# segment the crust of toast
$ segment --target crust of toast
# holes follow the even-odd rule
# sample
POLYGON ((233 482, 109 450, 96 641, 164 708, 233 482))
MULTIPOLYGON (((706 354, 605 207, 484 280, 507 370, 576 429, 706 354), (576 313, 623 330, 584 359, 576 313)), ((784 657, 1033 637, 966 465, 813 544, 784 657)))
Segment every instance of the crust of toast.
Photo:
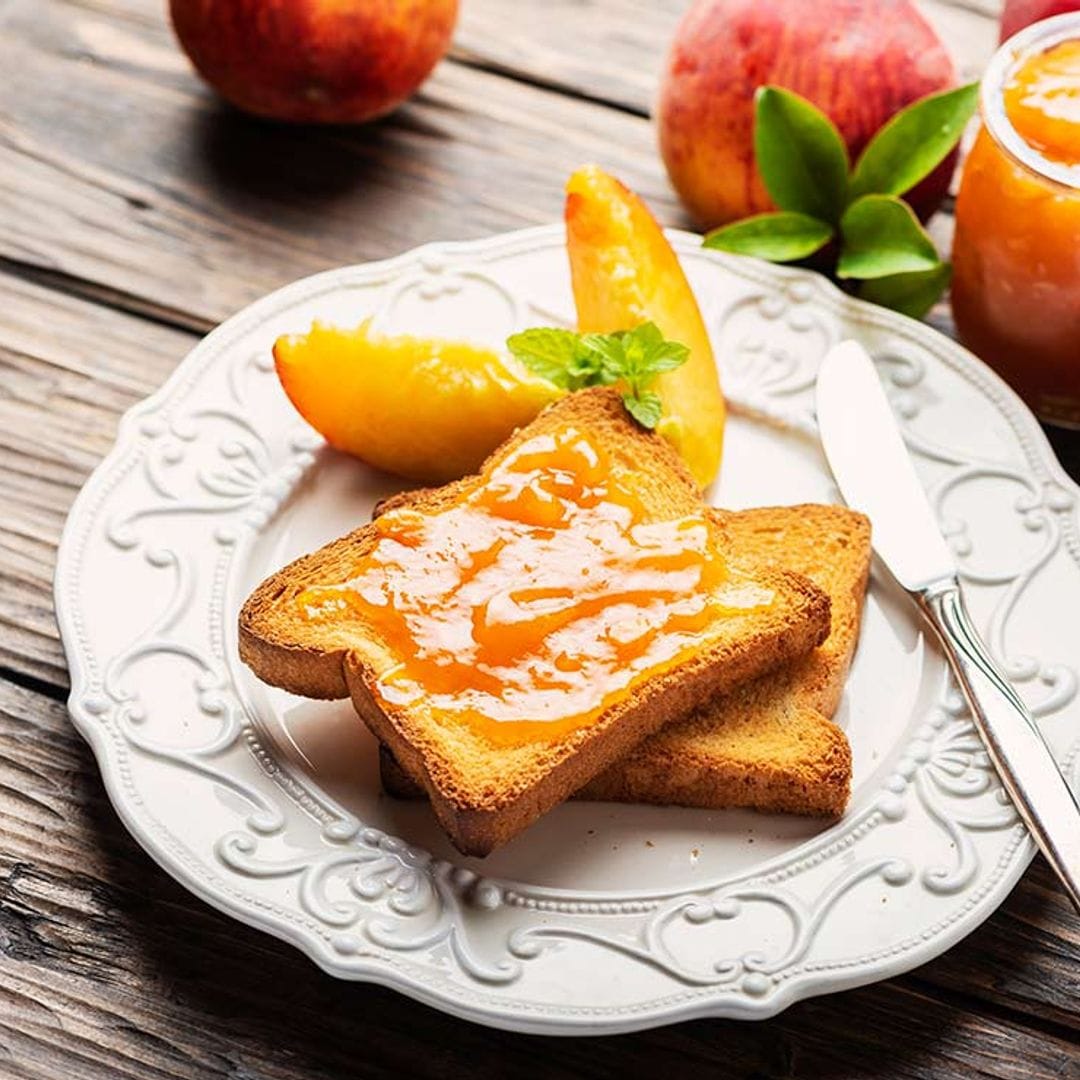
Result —
MULTIPOLYGON (((465 726, 432 710, 399 707, 376 701, 373 691, 381 674, 395 662, 384 644, 356 623, 312 626, 297 613, 296 597, 309 585, 347 580, 356 562, 378 542, 374 527, 366 525, 272 575, 253 592, 240 613, 240 656, 264 681, 310 697, 351 697, 360 716, 425 790, 442 825, 460 851, 481 856, 508 840, 672 719, 682 717, 717 694, 815 648, 828 635, 830 602, 825 592, 800 575, 774 568, 750 570, 732 565, 732 581, 752 581, 773 591, 775 600, 767 610, 727 616, 698 651, 675 668, 643 682, 589 725, 560 738, 498 748, 465 726)), ((630 421, 616 392, 600 388, 574 394, 551 406, 495 452, 489 462, 499 460, 527 438, 571 424, 586 428, 610 453, 614 468, 632 474, 636 493, 656 521, 700 511, 701 503, 692 477, 670 445, 630 421)), ((483 482, 484 472, 438 489, 409 494, 410 506, 419 513, 437 513, 483 482)), ((710 518, 715 544, 724 545, 724 521, 710 518)))

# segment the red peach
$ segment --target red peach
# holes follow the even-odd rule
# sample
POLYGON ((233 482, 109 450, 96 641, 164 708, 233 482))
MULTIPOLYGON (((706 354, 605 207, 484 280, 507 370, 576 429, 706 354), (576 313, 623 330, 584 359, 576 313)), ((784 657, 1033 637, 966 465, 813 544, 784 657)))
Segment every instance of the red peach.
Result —
POLYGON ((405 100, 423 81, 448 48, 457 13, 458 0, 170 0, 172 22, 179 41, 202 77, 236 107, 261 116, 294 122, 358 123, 385 114, 405 100))
POLYGON ((1064 13, 1080 10, 1080 0, 1006 0, 1001 22, 1000 39, 1003 42, 1032 23, 1064 13))
MULTIPOLYGON (((671 181, 688 209, 703 227, 711 227, 773 208, 755 165, 753 151, 753 95, 759 86, 772 83, 802 94, 830 116, 843 135, 853 160, 874 134, 894 113, 921 97, 955 85, 955 68, 940 39, 909 0, 717 0, 696 0, 682 20, 669 55, 661 89, 658 114, 660 147, 671 181)), ((908 196, 920 216, 928 217, 946 195, 956 159, 953 154, 908 196)))

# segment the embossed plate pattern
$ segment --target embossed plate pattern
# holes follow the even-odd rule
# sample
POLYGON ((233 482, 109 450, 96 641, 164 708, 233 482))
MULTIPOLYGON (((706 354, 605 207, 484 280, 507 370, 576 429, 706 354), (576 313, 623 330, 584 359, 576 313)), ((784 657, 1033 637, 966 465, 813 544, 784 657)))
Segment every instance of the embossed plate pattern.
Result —
MULTIPOLYGON (((397 804, 379 794, 372 741, 345 703, 306 703, 259 685, 235 660, 234 614, 248 589, 275 566, 362 521, 393 482, 326 450, 292 411, 273 376, 269 347, 278 333, 303 328, 312 317, 466 336, 495 344, 525 324, 569 321, 572 311, 561 229, 553 226, 471 243, 430 246, 384 263, 337 270, 289 285, 229 320, 192 351, 163 389, 123 418, 116 446, 76 501, 63 537, 56 577, 56 605, 72 674, 71 713, 97 756, 111 798, 131 831, 167 870, 219 909, 295 943, 334 976, 379 982, 463 1017, 514 1029, 563 1034, 625 1031, 697 1016, 765 1017, 806 996, 876 980, 922 963, 964 936, 996 907, 1025 868, 1034 850, 1003 795, 937 656, 902 596, 875 572, 859 651, 841 714, 855 753, 855 795, 840 823, 662 808, 567 804, 484 863, 454 855, 421 805, 397 804)), ((835 498, 815 441, 810 389, 823 351, 845 335, 859 338, 875 357, 947 537, 959 557, 973 613, 1039 718, 1060 760, 1072 772, 1078 719, 1075 611, 1080 609, 1079 492, 1057 466, 1036 424, 1010 391, 969 354, 925 326, 848 298, 817 276, 705 252, 690 234, 672 233, 710 323, 734 412, 718 502, 729 506, 835 498)))

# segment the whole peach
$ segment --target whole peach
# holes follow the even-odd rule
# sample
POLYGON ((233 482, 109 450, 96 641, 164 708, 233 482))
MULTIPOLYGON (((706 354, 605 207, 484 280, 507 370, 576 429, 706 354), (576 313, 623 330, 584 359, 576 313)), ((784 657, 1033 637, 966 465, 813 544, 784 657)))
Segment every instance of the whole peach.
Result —
POLYGON ((1003 42, 1032 23, 1060 14, 1080 10, 1080 0, 1006 0, 1001 20, 1000 39, 1003 42))
MULTIPOLYGON (((753 97, 758 86, 775 83, 803 95, 829 115, 842 133, 853 159, 874 134, 893 114, 916 99, 956 84, 954 64, 934 31, 908 0, 696 0, 679 25, 663 76, 658 113, 660 147, 671 180, 687 208, 703 227, 711 227, 773 208, 753 160, 753 97)), ((928 217, 946 194, 955 163, 954 154, 908 196, 920 216, 928 217)))
POLYGON ((247 112, 274 119, 298 122, 351 123, 368 120, 391 111, 418 87, 447 50, 456 19, 459 0, 170 0, 171 20, 180 43, 203 78, 226 99, 247 112))

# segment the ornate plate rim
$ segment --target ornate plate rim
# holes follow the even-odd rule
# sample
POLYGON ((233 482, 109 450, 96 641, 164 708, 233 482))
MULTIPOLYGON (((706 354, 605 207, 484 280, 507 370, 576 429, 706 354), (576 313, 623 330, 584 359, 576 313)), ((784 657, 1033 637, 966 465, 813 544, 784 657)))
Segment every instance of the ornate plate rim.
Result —
MULTIPOLYGON (((378 959, 342 966, 321 941, 265 909, 232 897, 197 872, 158 835, 123 789, 120 764, 110 752, 112 739, 82 701, 88 683, 76 603, 65 596, 63 582, 77 555, 76 531, 107 476, 124 453, 137 419, 165 403, 220 338, 267 315, 284 298, 362 274, 385 275, 431 253, 451 257, 543 245, 562 234, 562 225, 554 224, 503 233, 477 240, 428 243, 386 260, 326 270, 280 287, 232 315, 204 337, 185 356, 158 390, 128 409, 119 422, 115 442, 74 499, 61 537, 53 583, 56 614, 71 678, 68 707, 74 723, 93 751, 109 798, 128 831, 162 868, 201 899, 240 921, 294 944, 330 975, 387 986, 458 1017, 510 1030, 548 1034, 607 1034, 637 1030, 707 1016, 763 1019, 778 1013, 799 999, 863 985, 897 975, 941 954, 972 931, 1001 904, 1034 856, 1034 846, 1020 829, 1001 858, 995 874, 977 898, 969 897, 964 912, 918 947, 865 962, 841 972, 827 970, 798 974, 762 1001, 732 998, 720 992, 678 1005, 635 1011, 625 1007, 618 1011, 546 1016, 524 1003, 505 1002, 504 1007, 479 1005, 480 994, 466 1001, 449 989, 445 993, 378 959)), ((1029 462, 1037 461, 1051 480, 1079 499, 1080 490, 1057 461, 1046 435, 1016 393, 971 353, 930 326, 853 298, 818 274, 715 253, 713 257, 743 277, 773 288, 804 280, 813 286, 815 299, 827 304, 839 317, 915 339, 949 367, 958 370, 987 392, 1018 438, 1029 462)), ((700 250, 701 236, 681 230, 666 230, 679 248, 700 250)))

